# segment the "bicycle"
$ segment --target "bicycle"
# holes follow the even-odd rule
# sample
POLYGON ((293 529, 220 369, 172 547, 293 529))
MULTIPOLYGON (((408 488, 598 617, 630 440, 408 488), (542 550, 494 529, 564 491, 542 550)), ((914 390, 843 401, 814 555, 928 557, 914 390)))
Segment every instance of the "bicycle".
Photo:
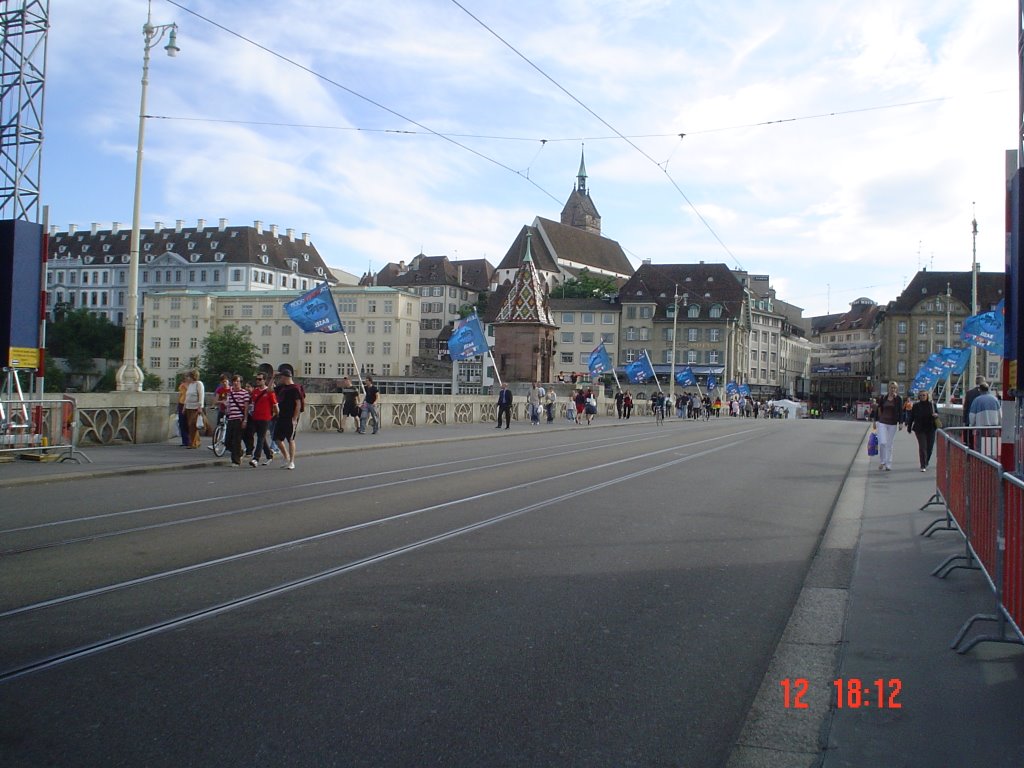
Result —
POLYGON ((654 406, 654 413, 657 425, 661 425, 663 423, 665 415, 665 408, 664 404, 659 404, 654 406))
POLYGON ((212 444, 210 448, 218 458, 223 456, 226 451, 226 444, 225 440, 226 436, 227 418, 219 418, 218 422, 214 430, 212 444))

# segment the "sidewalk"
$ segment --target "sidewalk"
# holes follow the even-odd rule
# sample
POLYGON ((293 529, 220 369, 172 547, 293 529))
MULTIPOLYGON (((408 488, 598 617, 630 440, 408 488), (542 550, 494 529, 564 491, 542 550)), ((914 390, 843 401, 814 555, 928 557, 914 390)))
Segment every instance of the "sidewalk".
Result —
MULTIPOLYGON (((914 441, 900 434, 893 471, 881 473, 865 453, 865 442, 852 464, 817 555, 728 762, 728 768, 943 768, 950 766, 997 768, 1024 766, 1024 646, 984 642, 963 656, 949 648, 962 625, 974 615, 995 613, 995 598, 980 571, 958 569, 942 580, 929 574, 949 556, 964 553, 964 540, 957 532, 940 531, 925 539, 919 533, 946 512, 941 505, 920 509, 935 494, 935 465, 926 473, 919 472, 914 441), (837 708, 836 678, 843 680, 843 708, 837 708), (875 684, 883 680, 881 698, 875 684)), ((977 624, 970 634, 994 632, 994 624, 977 624)))

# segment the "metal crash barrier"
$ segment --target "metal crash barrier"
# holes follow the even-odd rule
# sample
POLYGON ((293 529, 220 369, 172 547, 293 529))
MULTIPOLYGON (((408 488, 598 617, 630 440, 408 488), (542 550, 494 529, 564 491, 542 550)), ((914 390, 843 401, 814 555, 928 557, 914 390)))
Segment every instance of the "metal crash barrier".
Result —
POLYGON ((79 457, 89 460, 77 447, 78 416, 75 401, 65 396, 60 399, 40 400, 12 399, 0 400, 0 456, 18 455, 37 458, 52 456, 60 461, 79 461, 79 457))
POLYGON ((964 538, 964 553, 948 558, 931 573, 943 579, 956 568, 980 570, 994 593, 995 611, 989 614, 977 614, 966 621, 950 646, 962 655, 981 642, 1000 642, 1024 644, 1024 494, 1024 481, 1003 469, 998 456, 999 446, 988 436, 968 427, 939 430, 936 439, 936 493, 923 509, 939 500, 945 506, 946 515, 930 524, 921 534, 928 536, 938 530, 957 530, 964 538), (969 630, 978 622, 994 622, 996 626, 994 633, 974 636, 965 644, 969 630))

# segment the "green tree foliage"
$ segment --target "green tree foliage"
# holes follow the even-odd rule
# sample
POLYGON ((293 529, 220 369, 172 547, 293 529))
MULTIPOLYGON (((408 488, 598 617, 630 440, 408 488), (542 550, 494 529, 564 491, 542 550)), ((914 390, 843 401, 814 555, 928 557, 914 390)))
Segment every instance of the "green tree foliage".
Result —
POLYGON ((587 269, 583 267, 576 277, 568 280, 554 289, 552 295, 559 298, 603 298, 617 293, 617 287, 613 278, 600 275, 593 274, 587 269))
POLYGON ((250 328, 227 325, 222 330, 210 332, 203 341, 203 353, 201 369, 202 379, 207 386, 216 385, 220 373, 239 374, 246 380, 251 380, 254 376, 258 361, 259 349, 252 341, 250 328))
POLYGON ((94 369, 93 358, 118 359, 123 358, 123 329, 113 324, 105 317, 90 312, 83 308, 62 313, 61 319, 47 324, 46 339, 46 351, 53 356, 66 358, 69 366, 73 372, 86 372, 94 369))
POLYGON ((63 370, 58 366, 49 352, 47 350, 44 357, 45 372, 44 385, 44 391, 48 393, 61 393, 65 391, 66 385, 66 376, 63 370))

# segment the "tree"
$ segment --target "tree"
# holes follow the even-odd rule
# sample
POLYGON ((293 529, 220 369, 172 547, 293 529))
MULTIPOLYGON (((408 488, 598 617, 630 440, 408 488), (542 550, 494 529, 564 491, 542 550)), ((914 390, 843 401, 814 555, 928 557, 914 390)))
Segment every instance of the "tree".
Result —
POLYGON ((234 325, 227 325, 223 329, 209 333, 203 341, 203 353, 201 369, 202 378, 209 387, 215 385, 220 373, 239 374, 245 381, 253 378, 257 365, 259 349, 251 340, 251 332, 249 327, 238 328, 234 325))
POLYGON ((44 391, 48 393, 61 393, 65 391, 66 385, 66 377, 64 371, 58 366, 49 352, 45 352, 44 361, 44 369, 45 373, 44 382, 44 391))
POLYGON ((561 298, 603 298, 617 293, 617 287, 613 278, 600 275, 594 275, 587 269, 583 267, 575 278, 571 278, 554 289, 552 295, 561 298))
POLYGON ((123 358, 123 329, 113 324, 104 316, 95 314, 84 308, 62 313, 61 319, 47 324, 47 338, 46 349, 52 356, 66 358, 72 372, 86 372, 94 369, 93 358, 118 359, 123 358))

